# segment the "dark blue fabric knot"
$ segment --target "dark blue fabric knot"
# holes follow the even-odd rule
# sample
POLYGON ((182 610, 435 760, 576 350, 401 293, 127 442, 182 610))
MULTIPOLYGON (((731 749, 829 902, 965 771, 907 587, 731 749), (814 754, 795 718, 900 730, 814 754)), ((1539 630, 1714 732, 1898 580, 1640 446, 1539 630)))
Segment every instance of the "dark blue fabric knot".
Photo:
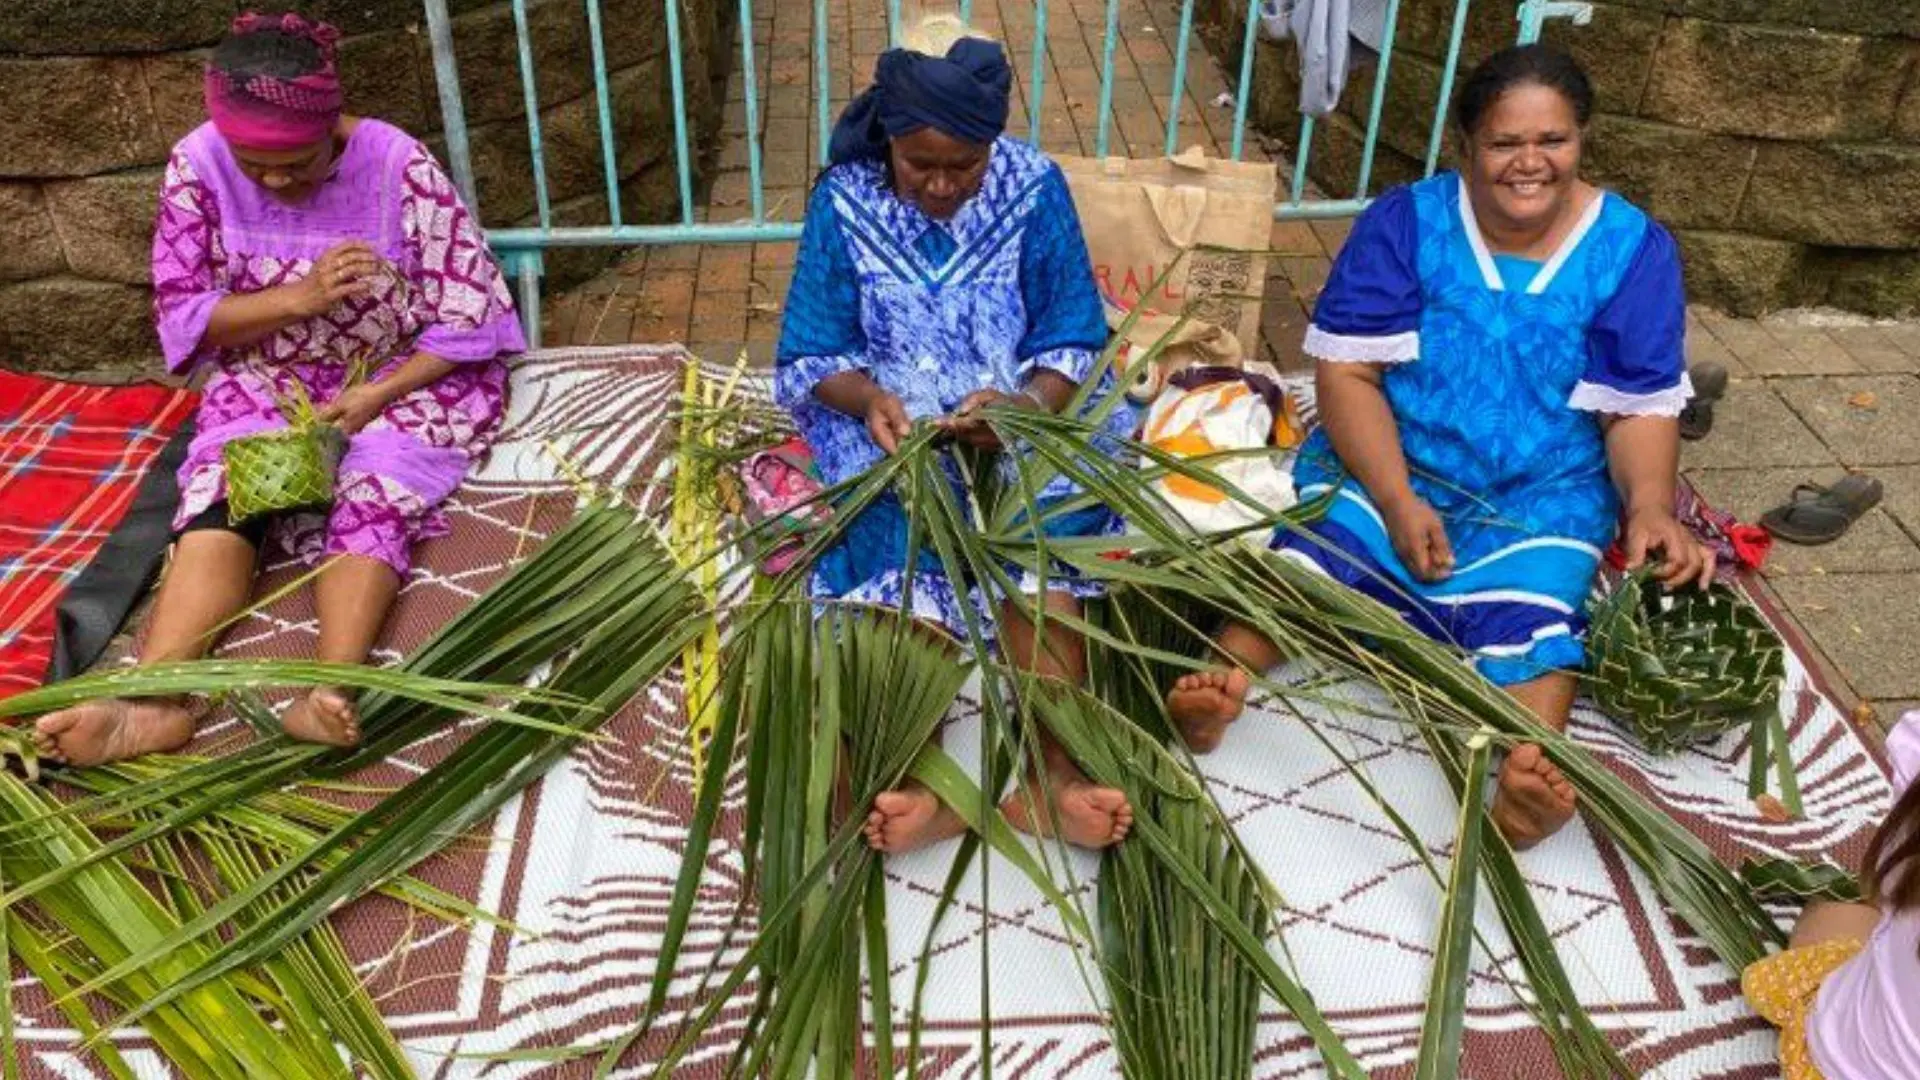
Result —
POLYGON ((962 38, 942 58, 896 48, 879 56, 873 85, 853 101, 839 118, 830 140, 830 161, 835 164, 883 158, 889 139, 929 127, 966 142, 989 145, 1004 132, 1009 112, 1012 72, 1000 44, 976 38, 962 38))

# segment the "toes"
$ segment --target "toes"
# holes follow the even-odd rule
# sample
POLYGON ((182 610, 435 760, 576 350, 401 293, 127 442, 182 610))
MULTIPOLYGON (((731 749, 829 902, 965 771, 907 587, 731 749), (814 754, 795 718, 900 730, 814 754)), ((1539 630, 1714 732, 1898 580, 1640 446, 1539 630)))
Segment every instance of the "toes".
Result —
POLYGON ((1117 817, 1123 814, 1131 815, 1130 806, 1123 792, 1110 788, 1094 788, 1087 793, 1087 803, 1093 808, 1105 813, 1109 813, 1117 817))
POLYGON ((1234 697, 1243 698, 1251 687, 1250 678, 1247 673, 1236 667, 1223 672, 1220 684, 1221 688, 1234 697))
POLYGON ((79 719, 78 709, 67 709, 41 717, 35 722, 35 731, 40 735, 51 738, 71 730, 79 719))
POLYGON ((1537 770, 1543 760, 1543 752, 1537 744, 1527 743, 1512 749, 1507 758, 1507 766, 1512 770, 1532 772, 1537 770))
POLYGON ((323 687, 315 689, 310 695, 313 706, 333 719, 344 724, 355 724, 359 718, 353 699, 343 692, 336 689, 323 687))

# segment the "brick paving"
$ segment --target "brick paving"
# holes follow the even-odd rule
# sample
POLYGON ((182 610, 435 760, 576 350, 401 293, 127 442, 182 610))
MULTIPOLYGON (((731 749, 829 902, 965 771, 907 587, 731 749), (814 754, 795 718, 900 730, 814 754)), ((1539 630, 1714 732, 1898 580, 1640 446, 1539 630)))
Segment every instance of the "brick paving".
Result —
MULTIPOLYGON (((1683 471, 1712 502, 1752 521, 1802 482, 1829 483, 1851 468, 1882 478, 1888 498, 1836 543, 1811 549, 1778 544, 1764 583, 1812 640, 1835 687, 1874 707, 1885 721, 1920 703, 1920 423, 1920 323, 1870 325, 1860 320, 1802 314, 1742 321, 1700 307, 1689 318, 1688 360, 1724 363, 1734 377, 1710 438, 1684 446, 1683 471)), ((548 303, 546 340, 551 343, 682 342, 708 358, 747 354, 768 364, 793 263, 792 244, 662 247, 635 252, 606 274, 548 303)), ((753 24, 767 214, 774 220, 798 219, 818 161, 810 2, 759 3, 753 24)), ((1162 0, 1123 0, 1115 65, 1110 153, 1149 157, 1163 152, 1178 29, 1177 7, 1162 0)), ((1046 36, 1041 144, 1051 152, 1094 152, 1105 0, 1055 0, 1046 36)), ((1298 368, 1307 315, 1347 230, 1341 221, 1275 223, 1261 343, 1267 359, 1284 369, 1298 368)), ((886 0, 830 0, 829 97, 836 115, 886 44, 886 0)), ((1190 44, 1178 143, 1225 155, 1231 146, 1232 110, 1213 103, 1231 84, 1195 34, 1190 44)), ((733 72, 722 140, 700 214, 712 221, 743 219, 750 213, 744 78, 733 72)), ((973 21, 1007 45, 1017 73, 1012 132, 1026 135, 1034 18, 1029 0, 976 0, 973 21)), ((1270 156, 1269 145, 1249 132, 1245 153, 1255 159, 1270 156)))

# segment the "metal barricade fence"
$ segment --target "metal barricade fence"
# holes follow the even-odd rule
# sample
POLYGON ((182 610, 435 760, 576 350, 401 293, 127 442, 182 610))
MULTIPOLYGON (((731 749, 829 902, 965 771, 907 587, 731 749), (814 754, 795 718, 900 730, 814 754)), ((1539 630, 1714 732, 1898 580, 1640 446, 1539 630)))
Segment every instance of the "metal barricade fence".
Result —
MULTIPOLYGON (((672 103, 672 134, 679 221, 643 224, 623 221, 619 156, 607 64, 606 35, 620 30, 603 24, 601 0, 585 0, 608 214, 606 224, 555 226, 546 170, 526 0, 512 0, 537 218, 535 225, 488 228, 487 239, 515 280, 530 339, 537 341, 540 323, 539 286, 545 250, 557 247, 783 242, 799 238, 799 220, 773 220, 767 216, 754 35, 754 0, 736 0, 747 151, 749 213, 737 221, 697 221, 682 36, 680 0, 662 0, 672 103)), ((1314 146, 1315 118, 1302 116, 1287 195, 1273 207, 1275 220, 1350 217, 1367 206, 1398 29, 1400 0, 1387 0, 1357 179, 1350 197, 1308 197, 1308 170, 1314 146)), ((478 202, 448 0, 424 0, 449 161, 455 181, 484 223, 484 207, 478 202)), ((828 0, 811 0, 815 139, 823 166, 833 119, 830 97, 828 0)), ((1428 176, 1437 168, 1469 12, 1475 0, 1457 0, 1424 162, 1428 176)), ((1237 64, 1230 153, 1237 160, 1243 157, 1262 0, 1249 0, 1237 64)), ((1106 0, 1094 154, 1107 155, 1113 126, 1115 51, 1120 39, 1121 0, 1106 0)), ((1049 1, 1033 0, 1034 20, 1026 93, 1029 140, 1041 144, 1041 111, 1046 92, 1049 1)), ((1167 154, 1177 150, 1197 0, 1181 0, 1165 136, 1167 154)), ((1519 43, 1537 41, 1546 19, 1562 18, 1585 24, 1592 15, 1588 4, 1559 0, 1503 0, 1514 5, 1519 43)), ((886 0, 890 40, 899 40, 902 0, 886 0)), ((969 21, 974 0, 959 0, 959 16, 969 21)), ((807 0, 764 0, 769 3, 801 3, 807 0)))

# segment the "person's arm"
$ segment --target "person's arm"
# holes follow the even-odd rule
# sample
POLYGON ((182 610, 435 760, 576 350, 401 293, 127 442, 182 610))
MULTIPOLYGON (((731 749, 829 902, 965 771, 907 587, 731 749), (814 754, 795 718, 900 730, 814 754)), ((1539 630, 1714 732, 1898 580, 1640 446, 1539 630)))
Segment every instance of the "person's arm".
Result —
POLYGON ((346 389, 318 411, 317 416, 322 421, 332 423, 351 434, 359 431, 393 403, 411 392, 435 382, 458 367, 455 363, 424 352, 416 352, 384 378, 346 389))
POLYGON ((1622 547, 1629 569, 1640 567, 1650 555, 1659 554, 1663 561, 1659 577, 1669 589, 1697 581, 1702 588, 1711 582, 1716 562, 1715 552, 1698 541, 1675 516, 1679 452, 1678 424, 1674 418, 1656 415, 1608 416, 1603 422, 1609 471, 1624 508, 1622 547))
MULTIPOLYGON (((487 244, 485 234, 447 174, 424 146, 414 147, 400 176, 402 232, 408 250, 407 267, 394 269, 407 275, 413 315, 422 328, 412 350, 454 365, 482 364, 527 350, 527 342, 508 282, 487 244)), ((423 363, 422 371, 434 370, 423 363)))
POLYGON ((305 277, 297 281, 252 292, 226 294, 214 305, 202 337, 204 344, 216 348, 233 348, 251 344, 291 325, 328 312, 348 298, 364 294, 369 287, 368 279, 381 272, 381 263, 369 245, 360 241, 349 241, 325 252, 305 277))
POLYGON ((1656 553, 1662 559, 1661 580, 1671 589, 1695 580, 1704 588, 1712 579, 1716 557, 1675 516, 1679 461, 1678 417, 1691 391, 1684 364, 1685 304, 1678 248, 1664 229, 1650 221, 1615 293, 1597 313, 1587 332, 1588 366, 1569 397, 1569 407, 1594 413, 1603 431, 1609 473, 1623 505, 1621 544, 1629 568, 1637 568, 1656 553))
POLYGON ((858 274, 840 228, 831 179, 822 178, 809 198, 777 347, 774 389, 775 403, 792 410, 814 403, 865 421, 870 436, 885 453, 893 454, 912 428, 902 399, 881 387, 866 370, 866 337, 860 321, 858 274))
POLYGON ((174 150, 165 171, 155 224, 151 270, 157 331, 168 371, 181 375, 226 349, 245 346, 301 320, 327 312, 338 303, 367 289, 366 277, 380 270, 380 263, 366 244, 352 241, 325 252, 305 278, 284 285, 246 293, 232 292, 224 282, 219 257, 220 204, 211 188, 199 178, 187 143, 174 150))
MULTIPOLYGON (((377 379, 346 389, 319 410, 319 416, 349 432, 357 432, 394 403, 467 364, 484 363, 525 349, 526 344, 504 276, 489 252, 480 229, 445 172, 423 146, 415 146, 392 181, 401 191, 401 230, 410 254, 401 264, 412 268, 406 296, 422 329, 406 359, 377 379), (466 288, 431 288, 431 278, 466 283, 466 288)), ((372 275, 390 270, 367 244, 347 244, 326 253, 306 280, 317 291, 305 297, 308 308, 336 303, 372 275), (317 290, 336 290, 338 297, 317 290)), ((393 265, 390 272, 403 274, 402 265, 393 265)))
POLYGON ((1395 419, 1382 388, 1383 368, 1375 364, 1326 361, 1316 365, 1316 394, 1321 422, 1338 457, 1380 511, 1397 553, 1410 572, 1425 582, 1443 579, 1450 574, 1455 561, 1443 525, 1436 512, 1414 492, 1395 419))
POLYGON ((1358 218, 1320 296, 1303 347, 1316 361, 1316 393, 1320 422, 1336 455, 1380 512, 1396 552, 1410 573, 1424 581, 1442 580, 1452 572, 1454 559, 1440 516, 1412 489, 1409 466, 1383 383, 1391 366, 1419 362, 1423 296, 1416 263, 1418 218, 1410 192, 1401 187, 1385 194, 1358 218))
POLYGON ((865 421, 869 434, 884 452, 893 455, 901 441, 910 436, 912 423, 900 398, 881 387, 861 369, 844 370, 821 380, 813 387, 813 397, 833 410, 865 421))

